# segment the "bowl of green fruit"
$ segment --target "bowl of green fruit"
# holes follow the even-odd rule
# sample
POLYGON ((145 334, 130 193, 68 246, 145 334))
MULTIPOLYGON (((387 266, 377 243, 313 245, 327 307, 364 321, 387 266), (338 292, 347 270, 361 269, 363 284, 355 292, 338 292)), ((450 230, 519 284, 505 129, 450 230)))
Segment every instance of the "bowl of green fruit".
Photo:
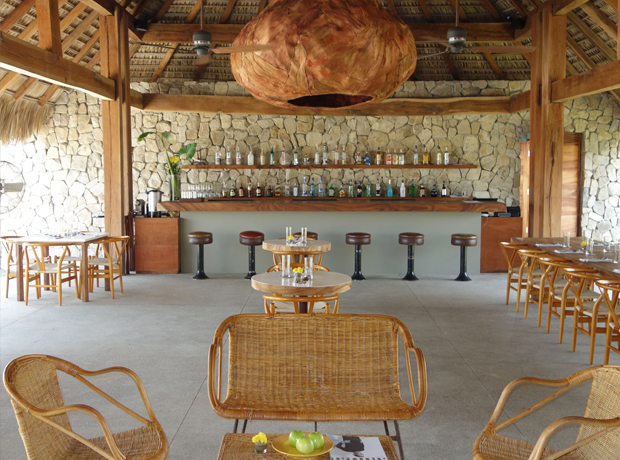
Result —
POLYGON ((299 430, 295 430, 288 434, 283 434, 273 439, 272 443, 273 449, 282 454, 295 458, 300 458, 305 459, 317 457, 331 451, 334 445, 332 441, 326 436, 318 432, 309 433, 305 433, 299 430))

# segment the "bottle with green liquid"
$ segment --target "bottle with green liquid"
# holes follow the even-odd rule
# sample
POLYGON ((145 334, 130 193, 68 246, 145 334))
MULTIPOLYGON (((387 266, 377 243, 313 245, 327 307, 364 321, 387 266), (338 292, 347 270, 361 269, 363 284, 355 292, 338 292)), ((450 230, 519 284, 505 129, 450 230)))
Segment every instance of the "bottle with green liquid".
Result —
POLYGON ((413 178, 410 186, 409 189, 409 197, 416 197, 416 187, 414 183, 413 178))

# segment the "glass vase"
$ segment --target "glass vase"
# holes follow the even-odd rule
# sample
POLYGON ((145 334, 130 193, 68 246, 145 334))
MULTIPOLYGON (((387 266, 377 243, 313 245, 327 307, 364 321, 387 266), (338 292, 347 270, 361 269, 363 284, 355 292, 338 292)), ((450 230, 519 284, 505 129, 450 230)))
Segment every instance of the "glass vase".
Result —
POLYGON ((170 190, 170 201, 176 201, 180 200, 181 196, 181 173, 176 173, 174 174, 168 175, 168 178, 170 190))

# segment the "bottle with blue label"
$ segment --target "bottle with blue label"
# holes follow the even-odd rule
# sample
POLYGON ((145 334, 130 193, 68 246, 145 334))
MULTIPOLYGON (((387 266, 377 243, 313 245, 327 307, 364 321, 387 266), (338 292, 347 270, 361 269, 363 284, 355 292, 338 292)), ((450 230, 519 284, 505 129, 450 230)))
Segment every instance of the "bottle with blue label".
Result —
POLYGON ((364 164, 367 165, 371 165, 371 161, 369 152, 367 151, 364 158, 364 164))
POLYGON ((392 196, 393 198, 393 191, 391 182, 391 178, 390 180, 389 178, 388 185, 386 193, 386 196, 391 198, 392 196))
POLYGON ((310 189, 310 196, 312 197, 316 197, 316 188, 315 184, 314 179, 313 177, 311 182, 310 189))

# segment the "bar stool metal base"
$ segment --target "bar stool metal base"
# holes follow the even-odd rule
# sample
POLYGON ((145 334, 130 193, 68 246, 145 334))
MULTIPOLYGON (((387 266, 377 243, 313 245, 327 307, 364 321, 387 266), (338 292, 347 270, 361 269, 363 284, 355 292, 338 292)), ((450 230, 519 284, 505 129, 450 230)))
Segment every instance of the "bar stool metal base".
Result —
POLYGON ((255 274, 256 276, 255 265, 255 246, 248 246, 249 254, 249 269, 248 274, 243 278, 248 280, 251 279, 255 274))
POLYGON ((361 255, 362 251, 361 249, 361 245, 355 245, 355 262, 354 273, 351 278, 353 279, 351 280, 365 280, 366 278, 362 275, 361 268, 361 255))
POLYGON ((407 271, 406 275, 402 278, 402 280, 413 281, 418 280, 418 278, 415 274, 414 271, 414 246, 412 245, 408 245, 408 252, 407 271))
POLYGON ((459 276, 454 280, 459 281, 471 281, 472 279, 468 276, 467 271, 467 265, 466 246, 461 246, 460 251, 460 271, 459 276))
POLYGON ((205 245, 201 244, 198 247, 198 251, 197 270, 196 275, 192 278, 196 280, 202 280, 210 278, 205 274, 204 269, 204 246, 205 245))

